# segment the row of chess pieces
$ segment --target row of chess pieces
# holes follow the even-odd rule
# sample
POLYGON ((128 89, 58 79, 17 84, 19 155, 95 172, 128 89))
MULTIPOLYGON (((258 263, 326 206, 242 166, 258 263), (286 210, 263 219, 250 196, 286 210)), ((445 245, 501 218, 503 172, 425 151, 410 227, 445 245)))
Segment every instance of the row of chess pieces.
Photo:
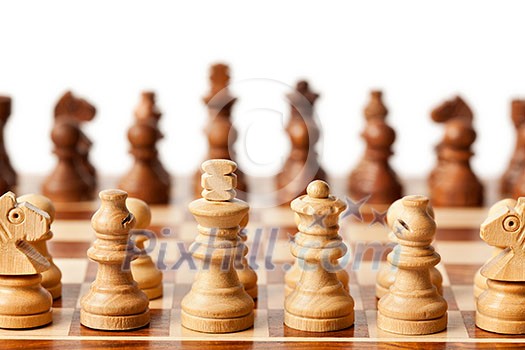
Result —
MULTIPOLYGON (((190 249, 199 266, 192 288, 181 301, 181 322, 183 327, 199 332, 226 333, 244 330, 254 326, 254 301, 257 297, 257 275, 247 262, 246 233, 242 230, 248 224, 249 204, 236 198, 236 164, 229 160, 207 160, 202 165, 202 196, 188 205, 198 224, 198 234, 190 249)), ((149 300, 162 297, 162 274, 144 250, 144 235, 151 219, 151 213, 146 202, 131 198, 123 190, 105 190, 100 193, 101 204, 91 221, 97 237, 87 254, 90 259, 98 264, 98 273, 88 292, 81 299, 80 323, 89 328, 101 330, 133 330, 150 324, 149 300), (136 246, 129 248, 130 234, 136 236, 136 246), (133 259, 129 269, 124 263, 133 259)), ((349 275, 338 263, 348 250, 338 231, 339 216, 346 208, 346 204, 331 194, 329 184, 316 179, 308 185, 305 194, 292 201, 291 208, 296 214, 298 230, 289 248, 296 261, 285 277, 284 323, 290 328, 311 332, 328 332, 352 327, 354 323, 354 302, 349 289, 349 275)), ((448 304, 442 295, 442 276, 435 267, 441 259, 432 246, 436 229, 433 210, 427 197, 413 194, 396 201, 390 207, 387 214, 391 240, 397 243, 377 277, 376 295, 379 299, 377 325, 381 330, 404 335, 422 335, 440 332, 446 329, 448 304)), ((6 232, 1 241, 0 270, 0 328, 21 329, 43 326, 52 322, 52 299, 61 297, 60 271, 48 253, 46 243, 52 236, 51 226, 54 216, 53 204, 47 197, 34 194, 17 198, 9 191, 0 198, 2 228, 6 232)), ((480 230, 482 239, 497 249, 494 255, 475 276, 476 325, 484 330, 506 334, 525 334, 525 285, 523 245, 523 225, 525 217, 525 197, 517 200, 507 199, 494 204, 480 230)))
MULTIPOLYGON (((456 97, 446 101, 432 110, 431 117, 435 122, 444 124, 444 135, 442 141, 436 146, 437 162, 428 179, 429 193, 434 206, 459 207, 483 206, 484 200, 484 187, 470 166, 470 160, 473 155, 472 147, 477 135, 473 127, 473 111, 462 98, 456 97)), ((82 130, 82 124, 95 118, 96 110, 92 104, 67 91, 59 100, 54 110, 54 125, 51 135, 57 160, 56 166, 43 183, 42 192, 56 202, 79 202, 93 199, 97 188, 97 171, 88 158, 92 142, 82 130)), ((389 163, 396 134, 386 121, 388 111, 382 101, 382 92, 372 90, 369 102, 364 110, 366 124, 361 135, 367 145, 361 159, 349 175, 348 184, 348 196, 357 199, 369 196, 368 204, 390 204, 403 196, 403 187, 396 173, 389 163)), ((135 119, 128 131, 128 137, 134 162, 130 170, 119 180, 117 187, 150 204, 164 204, 170 201, 172 178, 158 158, 157 143, 164 137, 159 128, 160 112, 156 105, 154 92, 143 92, 139 103, 135 110, 135 119)), ((279 190, 279 203, 286 205, 298 194, 304 194, 304 189, 312 179, 326 180, 326 172, 321 168, 315 149, 320 136, 317 122, 314 117, 314 105, 320 94, 313 92, 306 81, 300 81, 293 92, 286 96, 290 106, 290 118, 286 128, 291 144, 291 151, 275 182, 279 190)), ((233 149, 235 130, 231 120, 232 109, 237 99, 229 91, 230 75, 228 65, 216 64, 210 68, 210 91, 203 99, 209 114, 209 120, 205 129, 208 142, 208 151, 206 159, 229 159, 235 161, 233 149)), ((515 150, 508 167, 501 179, 501 193, 503 198, 510 197, 516 198, 525 195, 525 100, 513 100, 512 105, 512 119, 516 128, 517 138, 515 150)), ((0 189, 2 193, 16 186, 16 174, 9 161, 0 131, 0 189)), ((11 98, 0 97, 0 125, 5 125, 11 109, 11 98)), ((237 180, 240 193, 249 193, 244 174, 238 169, 237 180)), ((200 171, 196 171, 194 180, 195 198, 200 194, 200 171)))

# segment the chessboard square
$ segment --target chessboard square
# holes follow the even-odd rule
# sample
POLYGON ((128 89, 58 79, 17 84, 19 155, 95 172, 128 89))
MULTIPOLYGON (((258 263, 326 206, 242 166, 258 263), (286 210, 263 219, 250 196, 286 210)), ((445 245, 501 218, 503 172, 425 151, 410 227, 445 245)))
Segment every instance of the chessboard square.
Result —
POLYGON ((351 270, 355 272, 355 275, 357 279, 357 283, 362 286, 367 285, 374 285, 375 287, 376 281, 376 276, 379 270, 382 265, 379 261, 363 261, 357 262, 357 261, 352 264, 351 270))
POLYGON ((491 256, 493 248, 484 242, 469 242, 447 241, 439 241, 434 244, 436 251, 441 255, 441 261, 445 264, 484 264, 491 256))
MULTIPOLYGON (((450 339, 464 339, 468 337, 467 329, 465 325, 460 311, 448 311, 448 321, 446 330, 433 334, 423 336, 427 338, 436 338, 432 340, 441 340, 446 341, 450 339)), ((420 336, 416 336, 404 335, 392 333, 382 330, 377 327, 377 311, 368 310, 366 313, 371 338, 378 338, 383 340, 390 339, 417 339, 422 337, 420 336)))
MULTIPOLYGON (((257 309, 259 310, 254 310, 254 326, 246 330, 232 333, 222 333, 219 335, 221 339, 230 339, 237 341, 251 341, 255 338, 269 338, 268 314, 267 310, 257 309)), ((188 338, 199 340, 204 340, 217 339, 218 334, 208 333, 204 333, 188 329, 182 326, 181 321, 181 309, 173 309, 171 315, 170 330, 169 337, 188 338)))
POLYGON ((435 266, 438 271, 441 272, 442 278, 443 278, 442 285, 443 286, 450 286, 451 284, 450 279, 448 275, 448 272, 445 266, 441 261, 440 263, 435 266))
POLYGON ((141 328, 133 330, 124 330, 126 331, 114 330, 108 331, 91 329, 80 324, 80 309, 76 309, 71 322, 71 327, 69 331, 69 336, 98 337, 102 336, 123 337, 141 336, 154 337, 164 337, 169 335, 170 319, 171 310, 154 309, 150 310, 150 314, 151 320, 149 324, 141 328))
POLYGON ((56 220, 52 225, 53 237, 52 241, 73 242, 93 242, 95 239, 95 233, 93 229, 89 220, 56 220))
POLYGON ((62 284, 68 284, 83 283, 85 279, 88 265, 88 261, 87 258, 81 259, 70 259, 56 258, 52 259, 62 272, 62 284))
POLYGON ((170 309, 173 307, 174 291, 175 287, 173 283, 164 283, 163 286, 163 295, 159 298, 152 300, 150 300, 149 307, 151 309, 170 309))
POLYGON ((474 278, 476 274, 479 269, 483 264, 449 264, 445 264, 447 273, 448 276, 452 285, 472 285, 474 282, 474 278))
POLYGON ((268 298, 267 305, 268 309, 273 310, 278 310, 283 309, 284 305, 285 292, 283 284, 268 284, 267 286, 267 290, 268 298))
POLYGON ((345 242, 375 242, 384 244, 389 242, 388 236, 389 228, 385 225, 377 223, 372 224, 367 222, 356 222, 349 220, 344 220, 341 226, 340 233, 343 238, 345 242))
POLYGON ((55 310, 58 308, 72 308, 74 309, 77 305, 78 300, 80 295, 81 284, 62 284, 62 293, 61 297, 53 301, 53 309, 55 310))
POLYGON ((51 324, 42 327, 24 330, 14 330, 0 329, 0 338, 15 337, 19 337, 21 336, 29 338, 35 336, 40 336, 44 337, 53 336, 67 336, 69 331, 70 326, 72 322, 74 312, 74 308, 58 308, 53 310, 53 320, 51 324))
POLYGON ((459 310, 464 311, 471 311, 476 309, 476 303, 474 297, 474 290, 473 285, 453 285, 451 288, 453 292, 457 305, 459 310))

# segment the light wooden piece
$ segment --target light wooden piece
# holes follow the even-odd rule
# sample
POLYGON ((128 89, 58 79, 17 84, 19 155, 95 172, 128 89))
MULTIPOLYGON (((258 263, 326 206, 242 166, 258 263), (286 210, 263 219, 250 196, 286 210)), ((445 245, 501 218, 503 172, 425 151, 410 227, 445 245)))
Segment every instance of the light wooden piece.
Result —
POLYGON ((447 325, 447 303, 432 283, 429 269, 439 263, 440 258, 431 245, 435 235, 436 225, 434 220, 428 211, 428 198, 421 196, 407 196, 402 199, 402 208, 391 224, 398 244, 388 256, 388 261, 397 268, 394 284, 390 288, 388 293, 379 300, 378 307, 377 326, 381 329, 389 332, 406 335, 422 335, 436 333, 444 330, 447 325))
MULTIPOLYGON (((397 268, 388 261, 385 261, 382 265, 376 277, 376 297, 379 299, 387 294, 392 284, 394 283, 397 270, 397 268)), ((396 243, 397 239, 392 230, 392 225, 395 221, 402 210, 402 199, 399 199, 390 206, 387 213, 387 222, 391 229, 388 237, 391 242, 396 243)), ((443 296, 443 278, 439 270, 434 267, 430 267, 430 274, 432 283, 436 288, 439 294, 443 296)), ((428 209, 429 214, 434 220, 435 218, 433 208, 429 204, 428 209)))
POLYGON ((343 212, 346 207, 345 203, 330 194, 330 189, 327 183, 319 179, 310 183, 307 188, 307 194, 295 199, 291 204, 292 209, 299 217, 298 228, 299 230, 291 247, 292 254, 300 260, 299 265, 302 269, 301 277, 295 288, 285 299, 284 307, 285 311, 284 322, 288 327, 304 331, 317 332, 333 331, 348 328, 354 324, 354 301, 337 277, 336 272, 341 269, 337 260, 346 254, 347 248, 338 232, 338 222, 339 214, 343 212))
MULTIPOLYGON (((41 283, 43 287, 49 291, 54 299, 59 299, 62 294, 62 284, 61 282, 62 274, 60 270, 53 261, 53 259, 48 250, 47 243, 53 236, 51 228, 48 233, 43 236, 41 240, 34 241, 32 244, 37 251, 48 260, 51 267, 42 273, 42 279, 41 283)), ((55 218, 55 207, 50 199, 42 195, 33 193, 20 196, 17 199, 18 203, 27 202, 42 210, 48 214, 50 219, 50 227, 53 223, 55 218)))
MULTIPOLYGON (((258 278, 256 273, 250 266, 247 261, 246 256, 248 252, 248 249, 244 249, 243 251, 237 259, 240 266, 236 266, 236 270, 240 281, 247 293, 255 300, 258 296, 258 291, 257 282, 258 278)), ((243 219, 240 224, 239 237, 245 245, 248 238, 245 229, 249 221, 249 215, 247 214, 243 219)))
MULTIPOLYGON (((508 208, 514 208, 516 205, 516 199, 507 198, 499 201, 492 205, 487 216, 491 217, 508 208)), ((482 267, 476 272, 474 279, 474 297, 477 298, 487 289, 487 279, 481 275, 481 271, 482 267)), ((500 254, 506 247, 500 247, 496 246, 493 250, 491 259, 500 254)))
POLYGON ((137 284, 133 279, 129 266, 125 266, 125 261, 136 258, 137 252, 129 248, 129 233, 135 224, 135 218, 128 210, 125 203, 127 196, 126 192, 119 190, 105 190, 100 192, 101 206, 91 219, 97 238, 93 245, 88 251, 88 257, 99 265, 96 278, 91 285, 89 292, 81 298, 81 306, 80 321, 82 325, 90 328, 102 330, 129 330, 142 327, 150 323, 149 301, 146 295, 139 289, 137 284))
POLYGON ((50 219, 48 214, 28 203, 17 203, 15 195, 11 192, 7 192, 0 199, 0 328, 23 329, 43 326, 52 322, 52 296, 41 284, 41 273, 49 269, 50 263, 30 243, 40 240, 49 232, 50 219))
POLYGON ((151 211, 146 202, 136 198, 127 198, 126 205, 129 211, 134 215, 136 222, 134 229, 131 230, 131 234, 140 253, 136 260, 131 262, 131 269, 133 277, 142 291, 147 295, 150 300, 156 299, 162 296, 163 292, 163 288, 162 281, 163 277, 162 272, 157 269, 154 262, 145 250, 144 244, 150 236, 146 231, 151 222, 151 211))
POLYGON ((525 268, 524 232, 525 220, 525 197, 520 197, 514 208, 502 206, 494 209, 480 227, 480 235, 483 240, 494 247, 506 247, 499 254, 487 262, 481 270, 481 275, 487 279, 487 290, 480 294, 476 303, 476 325, 487 331, 506 334, 525 334, 525 268))
MULTIPOLYGON (((240 225, 248 214, 249 207, 246 202, 234 198, 229 200, 212 200, 201 198, 190 203, 189 209, 197 221, 199 234, 190 248, 194 256, 200 263, 199 269, 190 292, 183 298, 181 305, 181 321, 183 326, 196 331, 210 333, 227 333, 243 330, 253 326, 254 318, 254 303, 252 298, 244 289, 234 268, 234 258, 245 251, 246 247, 239 236, 240 225)), ((219 176, 220 169, 226 163, 233 169, 237 168, 234 162, 222 160, 212 160, 203 164, 203 170, 209 175, 219 176)), ((230 189, 217 190, 210 188, 216 192, 227 191, 230 189)))

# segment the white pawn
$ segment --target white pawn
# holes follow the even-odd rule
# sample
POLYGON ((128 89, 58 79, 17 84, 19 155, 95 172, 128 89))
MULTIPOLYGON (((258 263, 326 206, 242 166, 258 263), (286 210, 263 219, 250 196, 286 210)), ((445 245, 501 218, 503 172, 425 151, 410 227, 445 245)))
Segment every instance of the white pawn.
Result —
POLYGON ((388 293, 379 300, 377 324, 380 329, 394 333, 406 335, 422 335, 436 333, 445 329, 447 324, 447 303, 432 283, 429 269, 439 263, 440 258, 431 245, 435 235, 436 225, 434 220, 428 211, 428 198, 421 196, 406 196, 401 200, 402 208, 391 224, 398 244, 388 256, 388 261, 397 268, 394 284, 390 288, 388 293))
POLYGON ((136 246, 140 251, 138 258, 131 262, 131 269, 133 277, 139 287, 148 297, 151 300, 161 297, 163 293, 163 287, 162 283, 163 275, 156 267, 151 258, 144 249, 144 245, 148 238, 143 232, 150 226, 151 220, 151 211, 147 203, 137 198, 127 198, 126 205, 129 211, 134 215, 136 222, 135 226, 130 232, 134 239, 136 246))

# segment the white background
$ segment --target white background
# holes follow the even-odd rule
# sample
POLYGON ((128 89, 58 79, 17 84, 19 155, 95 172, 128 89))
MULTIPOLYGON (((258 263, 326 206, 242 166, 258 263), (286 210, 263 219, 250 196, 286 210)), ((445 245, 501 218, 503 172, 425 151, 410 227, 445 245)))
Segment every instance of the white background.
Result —
POLYGON ((282 129, 289 112, 282 95, 299 78, 307 78, 321 97, 316 108, 325 135, 320 150, 322 163, 331 175, 345 175, 359 158, 363 148, 359 135, 363 124, 362 111, 371 88, 383 88, 391 124, 399 133, 393 165, 403 176, 425 176, 435 162, 433 147, 441 137, 442 127, 431 122, 428 111, 435 105, 457 93, 461 93, 474 110, 478 139, 475 146, 474 168, 482 177, 499 176, 508 161, 515 140, 509 115, 511 98, 525 96, 525 2, 521 1, 316 1, 132 1, 0 1, 0 92, 14 98, 13 114, 6 130, 7 146, 15 167, 25 173, 48 173, 55 162, 49 137, 52 121, 52 108, 58 97, 68 88, 93 102, 99 110, 96 119, 86 130, 96 144, 91 157, 101 173, 122 174, 131 164, 125 135, 141 90, 152 89, 158 93, 158 104, 164 113, 162 127, 166 138, 159 147, 166 167, 176 174, 192 173, 203 158, 206 148, 201 130, 207 117, 201 99, 208 89, 208 66, 217 61, 230 63, 232 70, 232 90, 239 99, 233 120, 248 142, 241 142, 240 166, 251 175, 266 175, 278 170, 288 150, 288 140, 282 129))

